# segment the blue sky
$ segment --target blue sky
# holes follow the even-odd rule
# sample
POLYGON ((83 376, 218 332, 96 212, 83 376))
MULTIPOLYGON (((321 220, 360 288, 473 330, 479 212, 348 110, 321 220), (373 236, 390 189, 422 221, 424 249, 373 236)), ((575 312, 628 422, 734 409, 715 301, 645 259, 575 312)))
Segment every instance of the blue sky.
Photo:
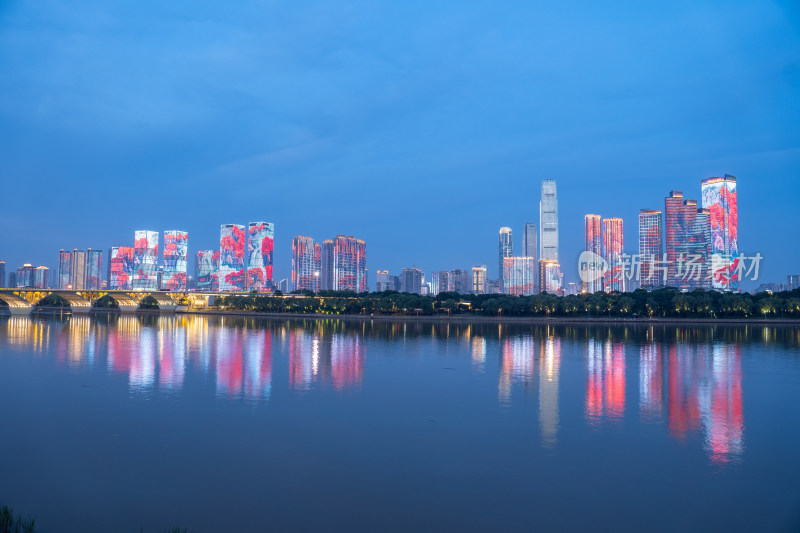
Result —
POLYGON ((0 256, 11 267, 27 262, 55 267, 58 248, 104 248, 132 243, 134 229, 182 229, 190 231, 190 251, 217 246, 219 224, 266 220, 276 223, 275 278, 289 276, 291 237, 302 233, 320 240, 344 232, 367 240, 371 288, 375 270, 417 265, 427 272, 487 263, 491 278, 497 275, 497 228, 511 225, 519 248, 523 223, 537 222, 540 179, 555 178, 559 185, 562 262, 568 282, 577 278, 574 266, 583 244, 583 214, 590 212, 624 218, 626 250, 635 252, 639 208, 660 208, 672 188, 699 200, 701 178, 728 173, 738 176, 741 250, 762 253, 765 279, 781 281, 800 270, 796 231, 800 211, 800 7, 790 2, 548 2, 168 2, 78 2, 0 2, 0 173, 4 200, 0 216, 0 256))

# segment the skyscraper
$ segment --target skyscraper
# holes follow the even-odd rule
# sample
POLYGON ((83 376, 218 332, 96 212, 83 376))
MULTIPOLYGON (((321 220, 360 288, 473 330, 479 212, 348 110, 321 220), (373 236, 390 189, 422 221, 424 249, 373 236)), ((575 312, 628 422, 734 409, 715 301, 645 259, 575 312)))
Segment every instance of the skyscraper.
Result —
POLYGON ((423 280, 423 273, 421 269, 415 267, 413 268, 403 268, 400 276, 401 292, 420 294, 421 292, 423 280))
POLYGON ((5 266, 6 266, 4 261, 0 260, 0 288, 5 288, 6 286, 6 275, 5 266))
POLYGON ((431 273, 431 280, 432 294, 436 295, 443 292, 450 292, 454 291, 453 277, 452 272, 446 271, 435 271, 431 273))
POLYGON ((545 292, 551 294, 561 294, 562 290, 563 279, 558 262, 551 260, 539 260, 539 292, 545 292))
POLYGON ((33 276, 33 287, 37 288, 42 289, 48 288, 49 276, 49 268, 43 265, 35 268, 33 276))
POLYGON ((625 292, 625 281, 624 270, 621 260, 624 245, 623 234, 623 222, 621 218, 612 217, 602 220, 603 232, 603 258, 606 262, 608 266, 605 281, 605 288, 606 292, 618 291, 625 292))
POLYGON ((540 260, 559 262, 558 205, 556 184, 555 180, 547 179, 542 181, 541 189, 540 212, 540 230, 541 234, 540 243, 540 260))
POLYGON ((364 241, 351 236, 337 235, 333 242, 333 290, 363 292, 367 290, 366 246, 364 241))
MULTIPOLYGON (((472 294, 486 294, 486 286, 488 274, 486 265, 472 266, 472 294)), ((501 270, 501 279, 503 273, 501 270)), ((510 229, 509 231, 509 238, 510 236, 510 229)))
POLYGON ((70 274, 70 289, 75 290, 83 290, 87 289, 87 276, 88 256, 86 251, 72 249, 71 258, 72 256, 70 274))
POLYGON ((503 279, 504 269, 504 258, 513 256, 513 243, 512 230, 508 227, 501 227, 499 231, 499 258, 498 279, 503 279))
POLYGON ((649 290, 664 286, 664 271, 658 267, 658 262, 662 261, 664 252, 662 214, 661 210, 641 209, 639 215, 639 236, 640 284, 641 288, 649 290))
POLYGON ((451 272, 451 276, 453 281, 453 290, 460 294, 469 294, 472 290, 472 278, 471 271, 460 269, 456 269, 451 272))
POLYGON ((57 289, 71 289, 71 271, 72 253, 61 249, 59 252, 58 272, 57 289))
POLYGON ((267 222, 250 222, 248 230, 249 238, 247 249, 247 290, 261 292, 274 290, 273 271, 274 224, 267 222))
MULTIPOLYGON (((603 242, 602 235, 601 215, 587 214, 585 217, 585 250, 594 254, 599 257, 603 257, 602 246, 603 242)), ((596 280, 589 275, 589 280, 583 282, 583 287, 584 291, 590 294, 603 290, 603 279, 599 276, 600 272, 595 271, 598 276, 596 280)))
POLYGON ((134 263, 133 265, 134 247, 126 247, 112 247, 109 253, 108 286, 108 290, 133 290, 134 263))
POLYGON ((538 237, 536 224, 532 223, 527 223, 524 225, 522 251, 522 257, 530 257, 536 259, 538 255, 538 237))
POLYGON ((195 272, 196 280, 196 290, 202 292, 213 292, 219 290, 219 266, 220 252, 217 250, 199 250, 196 255, 196 268, 195 272))
POLYGON ((241 292, 245 290, 245 247, 246 235, 244 226, 236 224, 221 224, 220 243, 219 288, 221 292, 241 292))
POLYGON ((138 230, 135 232, 134 255, 134 275, 133 286, 134 290, 156 290, 158 286, 157 283, 157 276, 159 249, 159 235, 158 231, 138 230))
POLYGON ((102 283, 102 250, 89 248, 86 253, 86 281, 85 288, 89 290, 100 290, 102 283))
POLYGON ((523 295, 527 296, 535 293, 535 278, 536 262, 533 257, 509 257, 504 259, 504 285, 503 290, 505 294, 518 296, 523 295))
POLYGON ((738 216, 736 178, 725 173, 724 177, 715 177, 703 179, 701 183, 702 195, 702 207, 709 210, 710 224, 711 282, 713 289, 739 292, 739 282, 735 274, 738 263, 739 252, 738 245, 738 216))
POLYGON ((390 274, 388 270, 377 270, 376 273, 376 292, 382 292, 392 290, 394 290, 393 285, 390 274))
POLYGON ((320 281, 320 290, 333 290, 334 284, 334 252, 335 248, 333 240, 327 239, 323 241, 321 248, 321 259, 320 266, 321 270, 320 281))
POLYGON ((666 285, 688 290, 710 286, 708 269, 710 245, 709 210, 698 209, 696 200, 684 200, 682 191, 672 191, 665 201, 665 239, 668 268, 666 285))
POLYGON ((35 268, 30 264, 27 263, 22 266, 17 268, 16 275, 16 288, 30 288, 34 287, 34 274, 35 268))
POLYGON ((164 231, 164 263, 161 290, 178 291, 186 291, 187 285, 188 233, 180 230, 164 231))
POLYGON ((319 245, 315 243, 311 237, 301 236, 297 236, 293 238, 292 251, 292 265, 291 280, 293 290, 307 290, 315 292, 319 292, 320 268, 320 261, 321 249, 319 245))

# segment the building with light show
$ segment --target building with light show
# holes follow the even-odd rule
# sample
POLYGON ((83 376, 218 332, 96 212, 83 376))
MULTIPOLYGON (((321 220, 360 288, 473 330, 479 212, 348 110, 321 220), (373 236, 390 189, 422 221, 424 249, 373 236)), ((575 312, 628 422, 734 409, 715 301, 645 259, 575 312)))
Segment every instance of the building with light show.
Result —
POLYGON ((562 294, 563 277, 561 273, 560 266, 558 262, 551 260, 539 260, 539 292, 545 292, 549 294, 562 294))
POLYGON ((132 290, 133 286, 134 264, 133 265, 134 247, 118 246, 110 248, 109 257, 108 280, 108 289, 113 290, 132 290))
POLYGON ((541 185, 540 216, 540 220, 539 227, 541 234, 539 241, 540 249, 539 259, 559 262, 559 238, 558 215, 558 203, 556 181, 552 179, 544 179, 541 185))
POLYGON ((171 291, 185 291, 187 287, 187 267, 188 245, 188 232, 177 230, 164 231, 164 253, 163 251, 164 263, 161 285, 160 289, 171 291))
POLYGON ((86 252, 86 279, 85 288, 89 290, 100 290, 102 283, 102 269, 103 259, 101 250, 89 248, 86 252))
POLYGON ((672 191, 665 201, 665 240, 667 260, 667 286, 688 290, 710 287, 709 268, 710 244, 709 211, 704 209, 698 209, 696 200, 685 200, 681 191, 672 191))
POLYGON ((246 286, 245 273, 245 264, 244 260, 246 235, 244 225, 230 224, 221 225, 220 240, 219 283, 219 290, 223 292, 243 292, 246 286))
POLYGON ((39 265, 41 266, 35 268, 33 276, 33 287, 41 289, 49 288, 49 268, 43 265, 39 265))
POLYGON ((219 266, 220 252, 216 250, 199 250, 196 255, 196 268, 195 272, 196 278, 196 290, 200 292, 214 292, 219 291, 219 266))
POLYGON ((149 290, 154 291, 158 289, 157 279, 158 273, 159 239, 159 233, 155 231, 135 230, 134 253, 134 269, 133 290, 149 290))
POLYGON ((662 211, 649 209, 641 209, 639 215, 639 259, 640 263, 639 274, 641 288, 649 290, 659 288, 664 286, 665 277, 662 262, 664 253, 662 211))
POLYGON ((321 247, 311 237, 301 236, 297 236, 293 238, 292 251, 292 262, 291 281, 293 290, 308 290, 316 293, 320 290, 319 286, 321 265, 321 247))
POLYGON ((621 257, 624 243, 623 238, 623 222, 621 218, 612 217, 602 220, 603 232, 603 258, 607 264, 607 269, 604 282, 604 291, 609 292, 616 291, 625 292, 625 282, 624 269, 621 261, 621 257))
MULTIPOLYGON (((603 241, 602 236, 602 229, 601 216, 594 214, 587 214, 585 217, 585 251, 590 252, 599 257, 603 257, 602 248, 603 241)), ((597 279, 591 279, 583 282, 583 290, 590 294, 603 290, 603 279, 598 273, 597 279)))
POLYGON ((59 252, 58 271, 57 276, 57 289, 71 289, 71 272, 72 252, 61 249, 59 252))
POLYGON ((513 242, 512 229, 508 227, 501 227, 499 230, 499 246, 498 279, 504 280, 504 259, 513 256, 513 242))
POLYGON ((363 292, 367 291, 366 245, 364 241, 351 236, 337 235, 333 242, 333 290, 363 292))
POLYGON ((508 257, 504 259, 503 291, 506 294, 517 296, 529 296, 536 292, 535 282, 536 260, 532 257, 508 257))
POLYGON ((701 183, 702 195, 702 207, 709 212, 711 267, 711 284, 713 289, 738 292, 740 281, 736 274, 739 260, 738 237, 738 219, 736 178, 725 173, 724 177, 715 177, 703 179, 701 183))
POLYGON ((273 291, 275 287, 273 281, 274 224, 267 222, 250 222, 248 228, 247 265, 247 290, 256 292, 273 291))
POLYGON ((86 290, 87 270, 87 262, 88 256, 86 251, 73 249, 71 256, 70 284, 68 288, 74 290, 86 290))
POLYGON ((30 264, 27 263, 22 266, 18 267, 16 273, 16 288, 34 288, 34 276, 35 268, 30 264))

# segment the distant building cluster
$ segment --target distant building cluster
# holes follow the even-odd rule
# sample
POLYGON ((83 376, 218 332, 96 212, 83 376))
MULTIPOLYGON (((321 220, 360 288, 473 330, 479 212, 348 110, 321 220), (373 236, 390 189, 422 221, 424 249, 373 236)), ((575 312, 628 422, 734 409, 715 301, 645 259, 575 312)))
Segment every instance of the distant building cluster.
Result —
POLYGON ((301 236, 294 236, 292 250, 291 290, 317 291, 326 290, 364 292, 368 290, 367 281, 366 242, 353 236, 338 235, 333 239, 323 240, 322 244, 315 243, 311 237, 301 236))

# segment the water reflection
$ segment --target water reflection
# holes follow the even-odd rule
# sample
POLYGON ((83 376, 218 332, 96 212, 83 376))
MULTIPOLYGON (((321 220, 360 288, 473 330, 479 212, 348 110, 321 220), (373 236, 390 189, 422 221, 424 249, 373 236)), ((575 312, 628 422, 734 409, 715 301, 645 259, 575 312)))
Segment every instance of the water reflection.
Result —
POLYGON ((598 432, 616 429, 631 418, 661 429, 669 438, 688 446, 701 444, 712 461, 718 464, 739 460, 746 450, 742 379, 742 347, 753 344, 799 348, 800 328, 739 327, 646 327, 614 328, 603 327, 476 324, 436 324, 417 322, 348 322, 341 320, 268 320, 195 316, 107 316, 92 317, 34 318, 13 316, 0 318, 0 341, 6 345, 26 348, 37 357, 50 353, 57 364, 74 371, 100 371, 125 378, 132 394, 182 394, 187 387, 187 380, 209 384, 220 398, 267 402, 273 395, 273 385, 304 393, 324 386, 333 391, 357 390, 364 377, 368 343, 394 340, 411 354, 414 339, 424 340, 424 350, 453 350, 471 370, 478 386, 496 386, 499 403, 502 407, 519 409, 535 402, 541 447, 556 448, 565 424, 562 397, 575 404, 578 417, 571 422, 598 432))

